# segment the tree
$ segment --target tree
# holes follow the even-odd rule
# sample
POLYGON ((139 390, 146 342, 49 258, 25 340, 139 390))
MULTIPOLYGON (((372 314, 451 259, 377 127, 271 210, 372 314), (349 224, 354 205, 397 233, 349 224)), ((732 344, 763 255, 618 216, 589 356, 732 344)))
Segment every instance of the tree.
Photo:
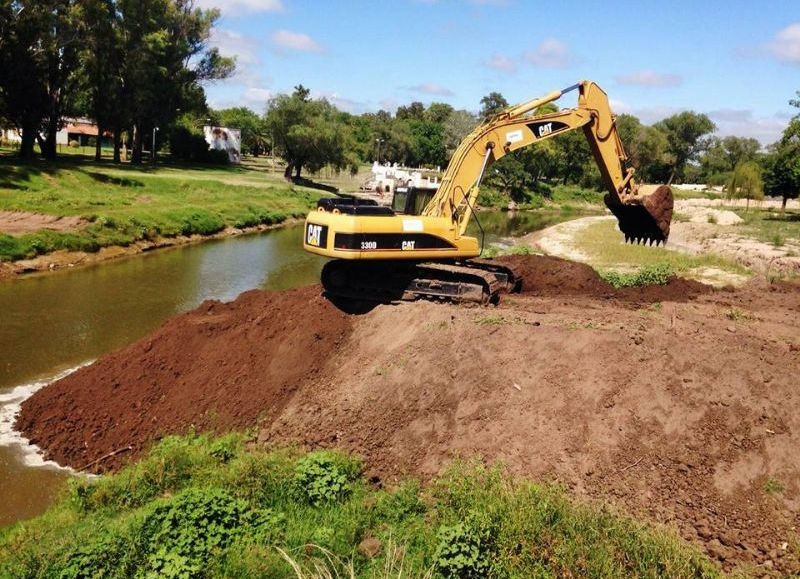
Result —
POLYGON ((743 198, 747 199, 746 208, 749 209, 749 203, 750 199, 762 200, 764 196, 764 190, 761 172, 761 169, 756 162, 749 161, 738 164, 735 168, 727 187, 729 198, 743 198))
POLYGON ((267 128, 273 136, 275 149, 288 164, 283 175, 290 180, 294 172, 294 179, 300 179, 302 168, 317 171, 326 165, 330 165, 339 170, 349 167, 354 174, 358 166, 353 150, 352 135, 348 126, 338 117, 336 108, 324 99, 312 100, 307 90, 300 84, 291 95, 278 95, 269 101, 265 122, 267 128))
POLYGON ((446 151, 444 137, 444 130, 442 125, 430 121, 422 120, 414 120, 410 122, 410 131, 414 140, 414 155, 413 164, 442 167, 446 161, 446 151))
POLYGON ((56 154, 56 134, 60 128, 62 115, 69 106, 70 98, 77 93, 71 86, 77 64, 77 54, 84 28, 82 6, 77 0, 5 0, 3 6, 4 30, 0 60, 0 91, 5 107, 5 115, 23 133, 20 154, 23 158, 32 158, 34 142, 38 141, 44 155, 52 159, 56 154))
POLYGON ((800 119, 794 118, 784 132, 781 140, 773 146, 765 161, 764 183, 766 193, 771 196, 782 196, 782 212, 784 211, 788 200, 797 198, 800 191, 800 119))
POLYGON ((673 157, 667 184, 672 184, 675 178, 680 176, 687 163, 692 160, 703 150, 704 144, 702 137, 715 130, 715 124, 704 114, 699 114, 692 111, 684 111, 658 122, 653 126, 665 134, 667 142, 667 152, 673 157))
POLYGON ((398 107, 395 117, 400 120, 425 120, 425 108, 423 102, 415 101, 410 104, 411 105, 398 107))
POLYGON ((475 115, 465 110, 457 110, 452 112, 444 123, 444 141, 446 152, 446 156, 449 161, 456 149, 463 139, 476 127, 478 120, 475 115))
POLYGON ((119 22, 120 46, 124 56, 120 72, 121 84, 121 98, 128 108, 126 123, 132 127, 133 147, 132 162, 141 163, 144 141, 156 128, 171 125, 179 114, 207 109, 201 83, 228 77, 236 67, 233 60, 222 57, 216 49, 208 46, 212 26, 219 17, 219 11, 195 8, 193 0, 117 0, 116 6, 119 22))
POLYGON ((425 112, 424 117, 427 121, 438 124, 444 124, 447 120, 454 112, 454 108, 450 105, 446 103, 432 102, 425 112))
POLYGON ((481 109, 479 116, 484 119, 485 119, 501 111, 509 106, 508 102, 501 93, 494 91, 480 99, 481 109))

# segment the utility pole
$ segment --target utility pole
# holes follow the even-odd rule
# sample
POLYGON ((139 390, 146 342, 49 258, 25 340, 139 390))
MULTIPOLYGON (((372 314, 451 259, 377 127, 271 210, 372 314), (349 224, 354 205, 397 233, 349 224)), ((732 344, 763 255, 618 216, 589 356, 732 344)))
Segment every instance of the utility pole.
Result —
POLYGON ((377 144, 377 161, 379 165, 381 161, 380 153, 381 151, 381 144, 386 140, 381 138, 376 138, 375 140, 377 144))
POLYGON ((156 135, 159 130, 159 127, 155 126, 153 130, 152 136, 152 140, 151 161, 154 166, 156 162, 156 135))

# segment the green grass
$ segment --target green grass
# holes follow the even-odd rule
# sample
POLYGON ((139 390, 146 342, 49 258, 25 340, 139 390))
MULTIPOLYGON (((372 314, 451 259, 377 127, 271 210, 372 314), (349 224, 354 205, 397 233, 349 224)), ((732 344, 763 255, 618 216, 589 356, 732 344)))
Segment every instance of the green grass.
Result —
POLYGON ((636 272, 627 272, 609 271, 601 272, 601 278, 615 288, 630 287, 638 287, 652 285, 666 285, 674 273, 670 264, 665 262, 661 262, 640 267, 636 272))
POLYGON ((710 561, 670 531, 642 524, 605 507, 577 503, 556 486, 535 484, 505 474, 501 468, 459 461, 425 488, 413 479, 389 488, 373 488, 362 475, 362 464, 352 457, 326 451, 304 455, 291 451, 266 451, 236 434, 217 439, 198 436, 164 438, 142 461, 115 475, 94 480, 74 479, 58 505, 39 518, 0 531, 0 576, 21 577, 407 577, 717 577, 723 575, 710 561), (379 540, 380 548, 372 559, 356 547, 367 537, 379 540))
POLYGON ((302 217, 319 199, 318 191, 289 185, 278 176, 256 167, 183 167, 179 166, 137 167, 94 162, 78 157, 64 158, 54 163, 35 162, 21 165, 16 158, 0 156, 0 210, 18 210, 57 216, 80 216, 88 222, 84 228, 70 232, 39 231, 19 236, 0 235, 0 260, 14 260, 27 258, 61 249, 91 251, 110 245, 128 245, 138 240, 194 234, 209 235, 230 227, 245 227, 263 224, 276 224, 293 217, 302 217))
MULTIPOLYGON (((593 189, 589 189, 574 185, 551 185, 544 183, 539 183, 537 190, 525 191, 525 200, 517 204, 518 208, 522 210, 539 209, 556 205, 569 208, 573 205, 581 206, 586 205, 602 205, 604 192, 593 189)), ((482 207, 500 209, 505 209, 511 200, 509 196, 495 188, 487 186, 481 188, 478 200, 478 204, 482 207)))
POLYGON ((692 255, 653 245, 641 245, 625 243, 620 232, 616 228, 616 221, 604 220, 592 224, 576 233, 573 240, 573 246, 587 256, 589 263, 596 269, 603 272, 614 271, 624 273, 635 272, 644 269, 645 273, 659 269, 676 274, 684 274, 698 268, 714 268, 741 275, 748 274, 747 270, 731 261, 715 255, 692 255))
POLYGON ((794 240, 794 244, 800 244, 800 210, 788 210, 782 215, 779 209, 761 208, 752 205, 748 211, 741 207, 722 207, 720 208, 733 211, 745 221, 736 227, 735 232, 753 237, 761 241, 780 247, 784 246, 788 240, 794 240))

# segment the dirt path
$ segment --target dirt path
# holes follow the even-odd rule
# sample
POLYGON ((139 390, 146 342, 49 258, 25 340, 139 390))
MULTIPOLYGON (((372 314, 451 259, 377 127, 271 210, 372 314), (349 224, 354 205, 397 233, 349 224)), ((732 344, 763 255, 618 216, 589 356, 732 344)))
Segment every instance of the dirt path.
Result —
MULTIPOLYGON (((673 221, 667 249, 684 252, 693 255, 712 254, 719 255, 761 274, 779 274, 800 275, 800 240, 785 240, 781 246, 763 242, 741 233, 736 224, 742 220, 732 211, 713 209, 723 203, 737 205, 736 200, 731 201, 699 199, 676 200, 675 213, 683 213, 690 219, 685 221, 673 221), (714 223, 708 222, 709 215, 713 218, 714 223)), ((613 216, 607 216, 585 217, 561 223, 531 234, 521 239, 521 243, 530 245, 550 255, 587 263, 592 260, 574 243, 575 234, 600 221, 614 221, 613 216)), ((709 283, 720 272, 710 272, 709 283)))
POLYGON ((0 233, 15 236, 31 233, 44 229, 52 230, 61 232, 77 230, 89 223, 80 217, 72 217, 68 216, 62 217, 32 213, 23 211, 12 211, 0 210, 0 233))
MULTIPOLYGON (((52 458, 80 467, 115 449, 133 444, 135 458, 153 437, 194 427, 224 429, 259 424, 263 443, 345 448, 364 456, 371 474, 384 480, 437 473, 453 457, 479 455, 490 461, 503 460, 511 470, 532 478, 561 481, 577 495, 605 500, 634 513, 674 526, 685 538, 698 543, 728 569, 743 563, 783 572, 799 570, 795 529, 800 523, 800 390, 800 285, 752 283, 734 291, 716 291, 695 282, 676 280, 665 286, 614 291, 587 266, 547 257, 518 256, 507 259, 523 274, 525 291, 489 308, 418 303, 378 307, 360 316, 346 315, 321 298, 317 287, 278 293, 248 292, 230 304, 211 302, 172 320, 149 338, 112 354, 44 389, 24 403, 18 426, 52 458)), ((98 468, 118 467, 123 460, 115 456, 98 468)))

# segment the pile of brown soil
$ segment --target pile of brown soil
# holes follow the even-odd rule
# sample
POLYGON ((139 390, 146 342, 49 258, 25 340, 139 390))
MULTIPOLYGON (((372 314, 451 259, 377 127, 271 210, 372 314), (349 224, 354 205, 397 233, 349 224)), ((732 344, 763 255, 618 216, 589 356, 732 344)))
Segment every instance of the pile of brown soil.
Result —
MULTIPOLYGON (((112 354, 35 394, 24 404, 18 426, 57 461, 79 467, 130 444, 132 457, 159 435, 191 428, 224 430, 260 424, 261 440, 269 444, 299 443, 310 448, 337 446, 363 455, 371 474, 385 481, 410 475, 431 477, 456 456, 481 456, 490 461, 502 460, 515 472, 534 479, 560 481, 577 494, 611 501, 629 511, 671 525, 729 568, 744 562, 784 572, 800 570, 793 544, 794 530, 800 523, 800 391, 796 388, 800 365, 800 287, 796 285, 752 285, 739 290, 715 291, 678 280, 667 286, 614 291, 583 265, 535 256, 504 258, 523 274, 524 294, 504 297, 498 307, 464 307, 423 302, 379 307, 361 316, 347 316, 320 297, 319 287, 277 293, 249 292, 230 304, 211 302, 169 321, 153 336, 112 354)), ((118 454, 91 467, 96 471, 119 466, 126 458, 118 454)))
POLYGON ((522 293, 543 296, 562 296, 589 295, 596 298, 615 298, 619 300, 637 303, 651 303, 665 301, 688 301, 713 290, 711 287, 696 281, 672 276, 666 285, 657 285, 616 289, 601 278, 595 270, 588 265, 550 256, 533 256, 517 255, 497 257, 495 261, 511 267, 522 281, 522 293))
POLYGON ((223 431, 252 427, 259 419, 277 416, 299 386, 313 382, 350 333, 352 320, 321 297, 317 286, 283 292, 247 291, 231 304, 208 300, 192 311, 172 318, 150 337, 110 354, 42 390, 24 403, 17 426, 55 461, 81 469, 105 455, 130 446, 130 450, 102 460, 90 470, 103 471, 135 456, 153 440, 163 434, 184 432, 190 429, 223 431))

